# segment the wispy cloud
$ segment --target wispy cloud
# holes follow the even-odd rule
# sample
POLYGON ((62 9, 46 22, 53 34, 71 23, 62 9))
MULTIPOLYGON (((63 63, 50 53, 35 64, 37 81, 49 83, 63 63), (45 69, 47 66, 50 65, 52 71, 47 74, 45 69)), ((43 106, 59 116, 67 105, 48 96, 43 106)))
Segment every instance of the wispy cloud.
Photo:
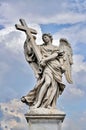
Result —
POLYGON ((85 34, 86 33, 86 29, 85 28, 86 24, 84 22, 83 24, 81 23, 77 24, 71 26, 67 28, 65 27, 59 31, 57 30, 58 31, 55 35, 54 33, 54 38, 57 39, 57 38, 60 39, 62 37, 64 37, 68 39, 71 44, 72 48, 73 46, 73 48, 75 52, 76 46, 76 45, 81 44, 85 44, 86 42, 85 43, 86 39, 85 34))
POLYGON ((72 87, 68 89, 69 96, 71 93, 71 97, 72 95, 75 99, 75 97, 80 97, 84 96, 85 92, 84 91, 80 89, 75 87, 72 87))
POLYGON ((86 120, 86 112, 85 111, 81 113, 76 113, 78 114, 74 113, 73 112, 72 117, 68 118, 68 116, 63 123, 63 127, 61 127, 65 130, 70 130, 68 129, 73 130, 77 130, 75 129, 80 130, 85 130, 86 126, 85 124, 86 120), (77 126, 77 124, 78 124, 78 125, 77 126))
POLYGON ((21 32, 21 34, 17 32, 15 28, 13 27, 9 27, 2 29, 0 32, 0 45, 1 45, 7 49, 15 53, 17 53, 21 51, 22 49, 23 51, 22 47, 23 49, 23 43, 25 38, 23 34, 21 32))
POLYGON ((73 59, 74 57, 74 60, 73 71, 77 73, 77 72, 84 71, 86 72, 86 62, 84 60, 84 56, 82 55, 74 55, 73 59), (78 67, 77 68, 77 66, 78 66, 78 67))
POLYGON ((56 1, 57 0, 46 1, 34 0, 34 2, 30 0, 28 1, 26 0, 25 2, 22 0, 20 1, 1 1, 0 6, 0 14, 1 18, 0 23, 2 24, 4 23, 5 25, 15 23, 15 21, 21 17, 22 17, 29 20, 31 22, 33 22, 41 24, 41 23, 43 24, 50 23, 65 24, 69 23, 73 24, 74 23, 86 21, 85 12, 85 7, 86 4, 82 4, 86 2, 84 0, 82 3, 79 1, 75 1, 77 0, 72 1, 64 0, 62 3, 60 0, 56 1), (17 2, 17 7, 16 5, 17 2), (84 9, 84 14, 83 12, 84 9), (4 9, 5 7, 5 11, 4 9))
POLYGON ((0 103, 0 112, 2 115, 0 118, 1 122, 0 123, 0 127, 4 130, 7 128, 8 129, 14 129, 17 130, 15 129, 19 130, 22 129, 20 130, 27 129, 27 125, 24 115, 24 109, 25 109, 23 104, 18 100, 16 99, 14 99, 9 102, 7 103, 0 103))
MULTIPOLYGON (((14 53, 21 53, 21 50, 23 53, 23 45, 26 38, 25 33, 20 31, 17 31, 15 27, 16 26, 9 26, 11 27, 7 27, 1 30, 0 33, 0 46, 5 48, 13 52, 14 53)), ((37 30, 38 34, 37 35, 37 40, 36 40, 39 45, 42 41, 41 36, 42 34, 40 26, 36 24, 29 24, 29 26, 37 30)), ((19 25, 19 20, 18 23, 19 25)))
POLYGON ((2 81, 3 77, 9 70, 9 65, 8 64, 4 62, 0 62, 0 74, 1 72, 0 77, 0 81, 2 81))

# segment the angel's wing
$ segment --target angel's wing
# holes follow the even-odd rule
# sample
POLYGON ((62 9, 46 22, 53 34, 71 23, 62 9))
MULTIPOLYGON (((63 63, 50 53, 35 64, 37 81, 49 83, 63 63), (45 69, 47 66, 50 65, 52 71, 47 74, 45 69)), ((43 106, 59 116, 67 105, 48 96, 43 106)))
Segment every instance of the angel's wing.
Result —
POLYGON ((64 52, 63 59, 63 66, 65 69, 64 76, 65 74, 66 80, 69 82, 67 83, 71 83, 69 84, 73 83, 71 73, 71 66, 73 63, 72 54, 73 56, 71 45, 70 44, 66 39, 62 38, 60 39, 60 43, 59 47, 61 52, 63 51, 64 52))
POLYGON ((39 69, 38 67, 38 64, 37 64, 35 55, 31 47, 30 42, 30 40, 29 42, 27 38, 24 44, 24 52, 26 61, 29 63, 32 69, 33 70, 36 77, 37 79, 38 75, 39 69))

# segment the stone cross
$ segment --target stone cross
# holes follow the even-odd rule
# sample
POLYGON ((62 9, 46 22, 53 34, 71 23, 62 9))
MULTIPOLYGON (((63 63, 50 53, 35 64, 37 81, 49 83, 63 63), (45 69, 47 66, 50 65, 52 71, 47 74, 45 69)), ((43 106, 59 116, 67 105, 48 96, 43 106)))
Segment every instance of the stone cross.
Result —
POLYGON ((24 19, 20 19, 19 22, 20 20, 21 25, 17 24, 15 24, 16 29, 20 30, 25 32, 31 43, 32 47, 33 50, 35 54, 38 61, 39 63, 41 61, 42 57, 42 56, 36 44, 32 34, 37 34, 37 31, 31 28, 28 28, 28 27, 24 19))
POLYGON ((37 34, 37 31, 35 29, 29 28, 28 27, 24 19, 20 19, 19 22, 20 20, 21 25, 17 24, 15 24, 16 28, 19 30, 23 31, 28 35, 30 36, 32 32, 32 34, 37 34))

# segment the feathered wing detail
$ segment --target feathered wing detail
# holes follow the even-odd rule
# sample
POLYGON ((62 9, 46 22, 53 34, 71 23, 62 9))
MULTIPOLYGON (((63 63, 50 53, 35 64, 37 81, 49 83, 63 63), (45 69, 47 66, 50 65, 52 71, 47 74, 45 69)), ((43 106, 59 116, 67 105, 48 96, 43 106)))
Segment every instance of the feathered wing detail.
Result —
POLYGON ((61 52, 63 51, 64 52, 63 59, 63 63, 62 67, 65 69, 64 74, 68 83, 72 84, 73 83, 71 73, 71 67, 73 63, 72 54, 73 56, 71 45, 70 44, 66 39, 62 38, 60 39, 60 43, 59 47, 61 52))

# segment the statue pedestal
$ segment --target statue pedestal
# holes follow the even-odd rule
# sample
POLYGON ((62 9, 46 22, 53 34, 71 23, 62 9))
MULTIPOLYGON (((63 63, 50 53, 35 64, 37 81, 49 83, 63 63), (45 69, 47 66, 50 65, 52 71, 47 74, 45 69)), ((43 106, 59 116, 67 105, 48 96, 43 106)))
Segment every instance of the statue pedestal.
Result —
POLYGON ((61 130, 62 123, 65 117, 65 114, 31 114, 27 113, 29 114, 25 114, 25 117, 27 121, 29 128, 29 130, 61 130))

